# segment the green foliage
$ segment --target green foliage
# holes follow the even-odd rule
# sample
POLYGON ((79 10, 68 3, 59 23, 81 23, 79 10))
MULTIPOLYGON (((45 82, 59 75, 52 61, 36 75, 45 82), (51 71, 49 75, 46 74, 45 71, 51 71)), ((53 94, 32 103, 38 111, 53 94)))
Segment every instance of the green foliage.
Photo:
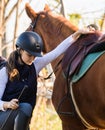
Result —
POLYGON ((72 23, 77 26, 78 26, 79 22, 81 18, 81 15, 76 13, 77 14, 71 14, 67 15, 70 17, 71 24, 72 23))

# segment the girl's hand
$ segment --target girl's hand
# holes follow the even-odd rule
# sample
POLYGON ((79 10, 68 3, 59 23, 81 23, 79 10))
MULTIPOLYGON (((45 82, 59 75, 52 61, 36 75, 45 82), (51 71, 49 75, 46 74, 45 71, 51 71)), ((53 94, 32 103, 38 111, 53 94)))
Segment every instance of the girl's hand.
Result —
POLYGON ((19 107, 18 100, 19 99, 12 99, 12 100, 8 102, 4 102, 3 107, 5 109, 9 109, 7 108, 13 109, 13 110, 18 108, 19 107))
POLYGON ((80 29, 73 34, 72 35, 72 36, 75 41, 82 35, 80 34, 85 34, 94 33, 94 31, 92 30, 90 30, 87 28, 83 29, 80 29))
POLYGON ((94 30, 90 30, 89 28, 85 28, 83 29, 79 29, 77 32, 77 34, 85 34, 94 33, 94 30))

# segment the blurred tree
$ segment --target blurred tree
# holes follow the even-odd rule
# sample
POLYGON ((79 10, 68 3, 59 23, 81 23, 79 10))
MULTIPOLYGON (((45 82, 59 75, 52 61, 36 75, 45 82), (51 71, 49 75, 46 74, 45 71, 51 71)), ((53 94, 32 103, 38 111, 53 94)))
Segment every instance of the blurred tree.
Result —
POLYGON ((1 0, 0 3, 0 35, 1 33, 0 42, 0 55, 3 55, 3 53, 6 58, 6 49, 7 45, 6 44, 6 24, 8 20, 13 12, 17 5, 17 3, 14 5, 13 6, 8 13, 8 15, 6 15, 7 9, 8 3, 9 5, 9 0, 1 0), (6 46, 5 48, 4 46, 5 46, 6 46))
MULTIPOLYGON (((7 48, 14 50, 15 48, 15 41, 18 29, 18 25, 19 19, 21 16, 25 7, 23 6, 24 9, 20 12, 19 11, 19 7, 21 7, 21 3, 24 1, 22 0, 13 1, 9 0, 0 0, 0 55, 5 56, 3 57, 7 57, 8 53, 7 48), (7 32, 6 28, 8 28, 8 25, 10 19, 12 24, 13 33, 12 36, 13 34, 12 40, 7 43, 7 32), (11 42, 12 46, 11 47, 9 46, 11 42), (13 16, 12 18, 11 20, 11 16, 13 16), (14 20, 14 24, 13 22, 14 20)), ((31 1, 33 0, 29 0, 29 4, 31 1)), ((9 30, 8 31, 9 33, 9 30)), ((11 33, 11 30, 10 31, 11 33)))
POLYGON ((101 20, 100 21, 100 30, 103 31, 105 30, 105 13, 104 13, 101 20))
POLYGON ((71 23, 72 23, 77 26, 78 26, 79 22, 82 17, 80 14, 74 13, 76 14, 69 14, 70 19, 71 23))
POLYGON ((64 5, 64 1, 62 0, 53 0, 53 2, 51 2, 48 0, 46 0, 48 4, 52 9, 53 11, 59 14, 62 14, 65 18, 66 16, 66 14, 64 5))
POLYGON ((66 17, 65 8, 64 9, 64 4, 63 0, 60 0, 61 7, 60 12, 64 17, 66 17))
POLYGON ((13 51, 15 48, 15 39, 17 35, 18 24, 19 16, 19 7, 21 0, 18 0, 16 4, 16 14, 15 27, 14 32, 13 45, 13 51))
POLYGON ((2 41, 4 29, 4 23, 3 25, 4 21, 4 15, 5 7, 4 9, 5 2, 2 0, 0 2, 0 56, 2 54, 1 50, 2 46, 2 41))

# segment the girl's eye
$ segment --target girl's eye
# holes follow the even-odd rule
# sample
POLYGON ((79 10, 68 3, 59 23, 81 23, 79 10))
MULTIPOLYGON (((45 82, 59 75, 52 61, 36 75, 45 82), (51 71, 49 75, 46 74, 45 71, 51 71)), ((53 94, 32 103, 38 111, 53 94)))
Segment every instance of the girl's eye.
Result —
POLYGON ((35 58, 35 56, 28 54, 28 57, 33 58, 35 58))
POLYGON ((29 57, 33 56, 29 54, 28 54, 29 57))
POLYGON ((31 54, 27 53, 25 54, 29 57, 33 56, 31 54))

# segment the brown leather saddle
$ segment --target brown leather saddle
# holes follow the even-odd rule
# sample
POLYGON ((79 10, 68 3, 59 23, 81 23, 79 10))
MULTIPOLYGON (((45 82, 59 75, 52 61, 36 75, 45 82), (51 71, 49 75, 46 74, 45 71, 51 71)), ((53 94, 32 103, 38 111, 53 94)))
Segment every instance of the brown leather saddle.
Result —
MULTIPOLYGON (((102 45, 98 44, 97 46, 97 42, 96 42, 101 34, 98 32, 97 32, 93 34, 81 35, 79 39, 69 47, 65 53, 63 58, 62 61, 62 67, 64 74, 66 77, 67 78, 71 79, 71 78, 74 74, 78 74, 79 70, 84 59, 89 53, 98 52, 96 51, 101 51, 103 48, 103 43, 102 45)), ((105 50, 105 47, 104 48, 105 50)))

